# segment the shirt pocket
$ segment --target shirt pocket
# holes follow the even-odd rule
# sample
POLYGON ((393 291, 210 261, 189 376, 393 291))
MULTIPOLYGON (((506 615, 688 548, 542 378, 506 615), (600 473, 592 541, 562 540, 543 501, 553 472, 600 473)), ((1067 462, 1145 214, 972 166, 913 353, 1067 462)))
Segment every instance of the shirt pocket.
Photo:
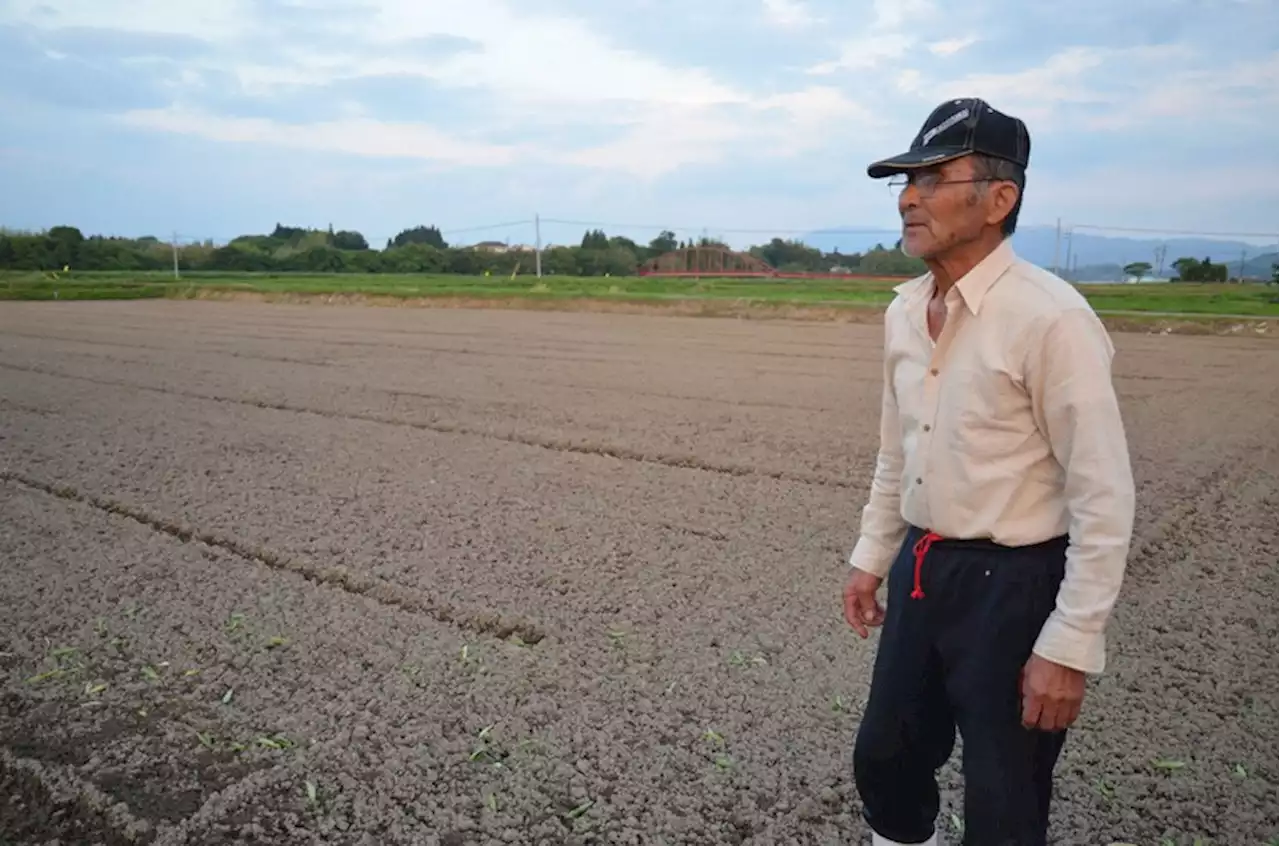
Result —
POLYGON ((952 370, 940 396, 940 412, 945 414, 949 445, 965 457, 981 461, 999 462, 1027 449, 1029 439, 1035 437, 1036 431, 1029 398, 1019 378, 1002 369, 977 366, 964 366, 952 370))

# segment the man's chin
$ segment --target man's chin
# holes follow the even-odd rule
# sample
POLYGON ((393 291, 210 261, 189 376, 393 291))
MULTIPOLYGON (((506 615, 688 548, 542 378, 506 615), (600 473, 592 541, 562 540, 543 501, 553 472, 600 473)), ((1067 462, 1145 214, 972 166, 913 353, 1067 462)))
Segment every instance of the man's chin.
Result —
POLYGON ((926 246, 921 239, 912 238, 908 230, 903 233, 900 247, 900 251, 905 255, 914 258, 923 258, 926 252, 926 246))

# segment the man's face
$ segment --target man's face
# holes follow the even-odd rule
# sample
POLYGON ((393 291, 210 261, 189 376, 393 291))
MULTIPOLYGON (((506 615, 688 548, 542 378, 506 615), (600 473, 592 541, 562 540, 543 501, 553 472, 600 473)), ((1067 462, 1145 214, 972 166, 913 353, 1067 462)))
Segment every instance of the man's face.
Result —
POLYGON ((989 192, 980 190, 985 185, 973 181, 975 177, 973 158, 966 156, 932 168, 924 168, 908 173, 909 181, 899 196, 899 211, 903 221, 902 248, 904 253, 927 260, 944 254, 957 245, 977 240, 991 215, 989 192))

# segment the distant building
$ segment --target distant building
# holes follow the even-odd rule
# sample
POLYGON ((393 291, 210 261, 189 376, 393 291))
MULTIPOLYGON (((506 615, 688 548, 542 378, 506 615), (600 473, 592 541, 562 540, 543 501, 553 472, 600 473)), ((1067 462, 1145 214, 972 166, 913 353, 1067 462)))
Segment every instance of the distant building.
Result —
POLYGON ((534 249, 532 246, 521 244, 511 245, 507 243, 499 241, 482 241, 470 246, 471 248, 482 252, 495 253, 530 251, 534 249))

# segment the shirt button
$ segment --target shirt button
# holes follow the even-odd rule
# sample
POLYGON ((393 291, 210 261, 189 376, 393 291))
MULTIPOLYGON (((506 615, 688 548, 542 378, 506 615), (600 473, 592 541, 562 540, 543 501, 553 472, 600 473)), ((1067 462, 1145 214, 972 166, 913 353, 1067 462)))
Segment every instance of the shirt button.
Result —
POLYGON ((931 375, 936 377, 939 373, 939 370, 937 368, 933 368, 929 371, 931 375))
POLYGON ((927 432, 931 431, 931 425, 929 424, 924 424, 922 428, 923 428, 923 431, 927 432))
POLYGON ((922 478, 917 477, 915 481, 917 485, 919 485, 923 483, 923 482, 922 478))

